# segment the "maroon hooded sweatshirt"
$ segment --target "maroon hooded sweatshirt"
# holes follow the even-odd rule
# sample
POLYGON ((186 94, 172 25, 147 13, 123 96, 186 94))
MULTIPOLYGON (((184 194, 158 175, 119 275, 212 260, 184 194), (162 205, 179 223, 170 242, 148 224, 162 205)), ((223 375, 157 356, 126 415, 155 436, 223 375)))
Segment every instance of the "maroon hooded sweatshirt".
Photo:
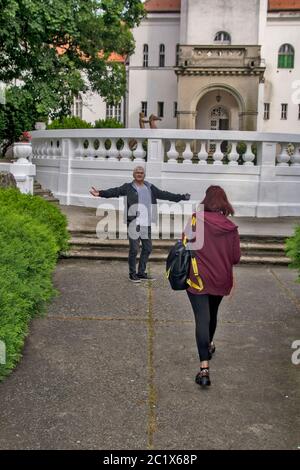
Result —
MULTIPOLYGON (((196 226, 204 222, 203 239, 203 245, 201 249, 196 249, 193 253, 197 262, 198 272, 205 288, 201 291, 191 287, 187 289, 190 293, 199 295, 206 294, 225 296, 230 294, 233 284, 233 266, 239 262, 241 254, 240 249, 240 241, 237 226, 221 213, 201 211, 196 213, 196 226)), ((197 283, 191 263, 190 275, 190 279, 197 284, 197 283)))

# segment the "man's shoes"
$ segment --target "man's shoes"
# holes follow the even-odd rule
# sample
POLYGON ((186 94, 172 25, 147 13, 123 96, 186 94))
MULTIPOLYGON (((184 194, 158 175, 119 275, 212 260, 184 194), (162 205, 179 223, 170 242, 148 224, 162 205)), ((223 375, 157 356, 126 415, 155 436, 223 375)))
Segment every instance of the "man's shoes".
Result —
POLYGON ((153 281, 156 279, 146 273, 142 274, 139 274, 138 272, 137 276, 141 281, 146 280, 153 281))
POLYGON ((141 281, 139 277, 138 278, 137 274, 129 274, 129 280, 132 282, 136 283, 140 283, 141 281))
POLYGON ((209 368, 201 368, 195 378, 195 382, 199 385, 203 387, 210 386, 211 384, 210 378, 209 375, 209 368))
POLYGON ((213 342, 211 342, 208 349, 209 356, 209 360, 211 360, 213 355, 215 352, 216 348, 213 342))

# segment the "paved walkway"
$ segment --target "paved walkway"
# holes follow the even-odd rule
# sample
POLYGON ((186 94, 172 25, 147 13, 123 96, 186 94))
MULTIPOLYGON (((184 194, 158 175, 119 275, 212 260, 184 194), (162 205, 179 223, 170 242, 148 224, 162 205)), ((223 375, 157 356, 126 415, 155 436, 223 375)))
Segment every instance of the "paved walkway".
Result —
MULTIPOLYGON (((233 219, 239 227, 239 232, 241 235, 264 236, 274 236, 287 237, 293 234, 295 224, 300 224, 300 217, 264 218, 242 217, 234 217, 233 219)), ((99 220, 101 220, 101 216, 96 216, 96 209, 83 207, 61 205, 60 207, 63 213, 65 213, 68 219, 68 228, 72 231, 78 231, 83 230, 96 232, 96 227, 99 220)))
POLYGON ((300 367, 291 363, 291 343, 300 337, 300 285, 295 284, 296 273, 285 268, 249 267, 243 266, 236 268, 237 286, 234 297, 223 300, 216 338, 217 353, 211 363, 212 387, 203 391, 193 382, 198 365, 191 308, 185 293, 171 291, 164 277, 162 264, 152 264, 151 271, 158 279, 151 285, 131 285, 127 279, 127 263, 75 260, 62 260, 56 269, 55 283, 61 294, 50 306, 46 317, 33 320, 22 360, 14 373, 0 385, 0 449, 293 449, 300 448, 300 367))

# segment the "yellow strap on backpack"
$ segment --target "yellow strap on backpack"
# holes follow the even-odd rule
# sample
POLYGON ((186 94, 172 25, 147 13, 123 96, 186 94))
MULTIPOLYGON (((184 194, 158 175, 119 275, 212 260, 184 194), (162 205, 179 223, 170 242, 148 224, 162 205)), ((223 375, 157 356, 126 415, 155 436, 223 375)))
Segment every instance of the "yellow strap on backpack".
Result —
MULTIPOLYGON (((194 283, 190 278, 187 280, 187 284, 191 287, 197 290, 202 291, 204 288, 203 282, 200 276, 199 275, 198 267, 196 258, 193 255, 191 258, 193 272, 198 284, 194 283)), ((192 227, 195 227, 196 223, 196 217, 194 214, 192 217, 192 227)))

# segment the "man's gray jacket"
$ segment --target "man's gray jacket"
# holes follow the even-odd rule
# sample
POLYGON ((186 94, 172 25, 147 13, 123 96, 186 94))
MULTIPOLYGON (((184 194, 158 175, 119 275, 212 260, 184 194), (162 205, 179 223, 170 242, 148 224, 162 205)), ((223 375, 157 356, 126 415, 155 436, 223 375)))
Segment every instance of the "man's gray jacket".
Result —
MULTIPOLYGON (((138 197, 138 192, 134 186, 134 182, 122 184, 122 186, 99 191, 99 197, 108 198, 117 198, 123 196, 125 197, 125 206, 124 219, 125 223, 129 223, 137 217, 138 197)), ((152 223, 157 223, 157 199, 166 200, 177 202, 188 199, 185 194, 176 194, 166 191, 161 190, 154 185, 144 180, 144 184, 148 187, 151 192, 152 212, 151 216, 152 218, 152 223)))

